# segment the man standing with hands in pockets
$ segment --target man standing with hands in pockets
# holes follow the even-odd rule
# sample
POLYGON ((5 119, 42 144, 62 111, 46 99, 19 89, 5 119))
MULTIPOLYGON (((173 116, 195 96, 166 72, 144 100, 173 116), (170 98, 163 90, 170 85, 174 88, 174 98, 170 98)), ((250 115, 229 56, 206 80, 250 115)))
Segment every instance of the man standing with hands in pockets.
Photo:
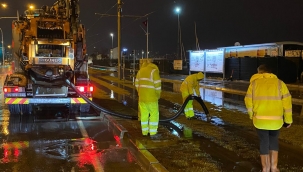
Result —
POLYGON ((284 82, 278 79, 277 76, 272 73, 270 69, 267 65, 260 65, 258 68, 258 73, 253 75, 250 80, 250 84, 245 97, 245 103, 249 116, 253 121, 253 123, 256 128, 260 141, 260 153, 262 168, 262 172, 279 172, 279 169, 277 167, 278 162, 278 158, 279 142, 278 144, 279 130, 284 124, 288 129, 293 121, 292 116, 292 107, 291 96, 287 87, 284 82))

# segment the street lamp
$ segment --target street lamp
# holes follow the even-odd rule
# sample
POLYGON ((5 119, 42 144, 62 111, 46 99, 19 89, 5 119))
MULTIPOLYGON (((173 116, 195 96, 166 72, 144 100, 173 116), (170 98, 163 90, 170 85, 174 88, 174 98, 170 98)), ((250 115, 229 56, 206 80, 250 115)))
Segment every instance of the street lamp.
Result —
POLYGON ((7 4, 3 3, 0 5, 4 8, 8 7, 7 6, 7 4))
MULTIPOLYGON (((180 39, 181 39, 180 34, 180 26, 179 15, 181 11, 182 10, 178 7, 176 7, 175 12, 177 13, 178 19, 178 35, 177 40, 178 38, 177 43, 177 59, 179 56, 180 42, 181 42, 180 39)), ((182 58, 182 53, 181 56, 182 58)))
POLYGON ((8 60, 6 61, 10 61, 11 59, 12 54, 11 49, 12 48, 11 45, 8 45, 7 47, 9 51, 7 52, 9 53, 6 59, 8 60))
POLYGON ((110 35, 112 38, 112 50, 113 48, 113 35, 114 37, 113 33, 110 33, 110 35))
POLYGON ((1 41, 2 46, 1 44, 2 50, 2 65, 4 65, 4 49, 3 36, 3 32, 1 28, 0 27, 1 35, 2 38, 1 41))
POLYGON ((29 9, 32 10, 34 9, 34 5, 29 5, 29 9))
POLYGON ((125 79, 125 58, 127 57, 125 57, 127 53, 127 48, 123 48, 123 52, 122 55, 123 53, 122 58, 122 63, 123 67, 122 65, 123 72, 123 76, 122 77, 124 81, 125 79))

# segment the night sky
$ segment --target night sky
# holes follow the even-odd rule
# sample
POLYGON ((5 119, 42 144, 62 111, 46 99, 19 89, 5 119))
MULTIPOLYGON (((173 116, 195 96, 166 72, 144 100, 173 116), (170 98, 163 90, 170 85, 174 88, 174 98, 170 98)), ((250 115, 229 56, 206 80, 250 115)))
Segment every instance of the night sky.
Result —
MULTIPOLYGON (((233 46, 235 42, 240 42, 242 45, 283 41, 296 41, 303 42, 303 0, 256 0, 252 1, 244 0, 182 0, 177 1, 167 0, 123 0, 122 15, 132 15, 141 16, 153 12, 149 17, 149 50, 155 53, 162 55, 175 53, 177 49, 177 24, 178 18, 174 10, 177 5, 181 8, 180 19, 182 34, 182 41, 186 50, 195 50, 195 30, 194 23, 196 22, 197 35, 201 49, 210 49, 218 47, 233 46)), ((80 17, 87 30, 87 45, 89 55, 95 51, 105 52, 111 47, 112 41, 110 33, 114 33, 114 47, 117 47, 117 17, 101 17, 94 13, 108 14, 117 15, 117 0, 80 0, 80 17)), ((146 50, 146 35, 141 27, 146 28, 143 24, 146 18, 137 19, 124 17, 122 20, 122 48, 126 48, 130 51, 134 49, 139 50, 146 50)), ((38 9, 43 5, 51 6, 56 0, 6 0, 9 8, 0 10, 0 16, 16 16, 16 9, 21 13, 27 8, 28 4, 34 4, 38 9)), ((0 26, 3 30, 4 34, 4 42, 5 46, 11 44, 11 19, 0 19, 0 26)))

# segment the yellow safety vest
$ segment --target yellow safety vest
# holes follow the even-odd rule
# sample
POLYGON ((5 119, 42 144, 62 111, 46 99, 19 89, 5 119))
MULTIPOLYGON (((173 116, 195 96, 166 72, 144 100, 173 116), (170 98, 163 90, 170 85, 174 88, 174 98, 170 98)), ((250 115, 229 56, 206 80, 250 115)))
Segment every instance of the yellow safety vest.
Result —
POLYGON ((190 75, 187 77, 185 79, 182 83, 180 87, 180 91, 183 92, 188 92, 189 95, 191 95, 194 93, 194 89, 196 93, 198 95, 200 95, 200 91, 199 88, 200 88, 198 79, 202 79, 204 78, 204 74, 200 73, 196 73, 198 74, 194 74, 190 75))
POLYGON ((140 103, 141 102, 156 102, 160 99, 161 89, 161 81, 159 72, 158 68, 155 64, 151 63, 150 63, 145 67, 141 68, 138 72, 136 76, 135 84, 138 94, 140 103))
POLYGON ((272 130, 276 130, 281 128, 284 122, 288 123, 292 123, 292 107, 291 96, 287 87, 284 82, 278 79, 277 76, 271 73, 264 73, 262 74, 256 74, 252 76, 250 80, 250 84, 245 97, 245 103, 248 113, 250 117, 253 121, 254 126, 259 129, 272 130))

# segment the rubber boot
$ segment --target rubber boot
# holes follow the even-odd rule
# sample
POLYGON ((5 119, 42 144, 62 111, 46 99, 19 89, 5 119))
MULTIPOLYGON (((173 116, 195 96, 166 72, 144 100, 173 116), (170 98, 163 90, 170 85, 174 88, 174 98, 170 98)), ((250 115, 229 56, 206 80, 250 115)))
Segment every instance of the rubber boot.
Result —
POLYGON ((278 162, 278 151, 270 150, 270 164, 271 164, 270 166, 271 172, 279 172, 281 171, 277 168, 278 162))
POLYGON ((262 172, 270 172, 270 157, 267 153, 266 155, 260 155, 261 159, 262 168, 262 172))

